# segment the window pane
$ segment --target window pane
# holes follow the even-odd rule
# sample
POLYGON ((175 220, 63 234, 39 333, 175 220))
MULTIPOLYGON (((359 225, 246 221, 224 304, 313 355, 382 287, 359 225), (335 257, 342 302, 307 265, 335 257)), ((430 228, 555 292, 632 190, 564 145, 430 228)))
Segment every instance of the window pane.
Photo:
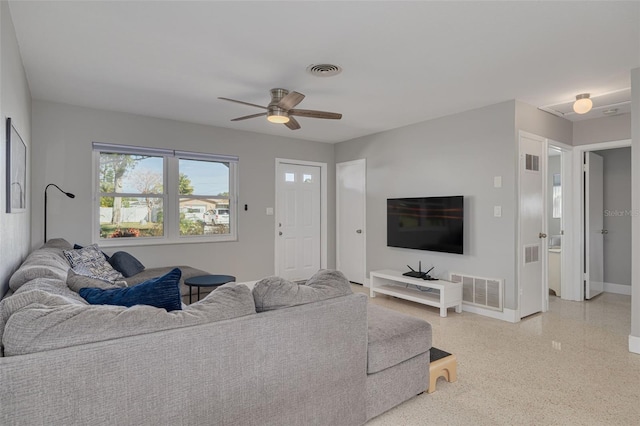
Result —
POLYGON ((163 199, 159 197, 100 197, 100 238, 146 237, 158 237, 164 235, 163 216, 163 199))
POLYGON ((209 161, 179 159, 179 195, 190 195, 194 194, 203 195, 213 195, 228 196, 229 190, 229 163, 209 161))
POLYGON ((230 234, 230 218, 229 201, 228 197, 215 197, 211 198, 180 198, 180 235, 211 235, 230 234))
POLYGON ((126 154, 106 153, 102 152, 100 155, 100 192, 105 193, 127 193, 150 194, 163 194, 163 157, 126 154))

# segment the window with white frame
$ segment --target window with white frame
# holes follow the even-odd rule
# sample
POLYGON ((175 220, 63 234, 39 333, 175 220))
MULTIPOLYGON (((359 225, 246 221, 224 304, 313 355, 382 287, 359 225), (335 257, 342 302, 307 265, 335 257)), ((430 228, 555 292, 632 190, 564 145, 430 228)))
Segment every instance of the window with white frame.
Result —
POLYGON ((94 241, 104 245, 122 245, 143 243, 222 241, 235 240, 237 236, 236 225, 236 191, 237 157, 193 152, 99 143, 94 143, 95 208, 96 212, 94 241))

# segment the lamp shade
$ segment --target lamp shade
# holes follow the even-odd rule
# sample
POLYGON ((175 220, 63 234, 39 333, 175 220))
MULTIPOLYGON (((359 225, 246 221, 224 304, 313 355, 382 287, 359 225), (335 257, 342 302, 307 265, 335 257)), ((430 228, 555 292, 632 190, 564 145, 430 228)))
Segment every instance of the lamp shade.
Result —
POLYGON ((586 93, 587 94, 581 94, 576 96, 576 100, 573 105, 573 110, 578 114, 584 114, 588 112, 592 109, 593 103, 590 98, 590 94, 586 93))

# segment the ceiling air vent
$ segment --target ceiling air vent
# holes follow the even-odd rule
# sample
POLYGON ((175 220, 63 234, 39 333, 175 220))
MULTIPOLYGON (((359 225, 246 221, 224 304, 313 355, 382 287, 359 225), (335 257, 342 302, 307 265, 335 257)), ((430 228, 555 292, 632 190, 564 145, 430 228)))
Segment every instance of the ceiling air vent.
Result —
POLYGON ((331 64, 312 64, 307 67, 307 72, 314 76, 323 77, 327 77, 334 76, 342 72, 342 68, 340 66, 331 64))

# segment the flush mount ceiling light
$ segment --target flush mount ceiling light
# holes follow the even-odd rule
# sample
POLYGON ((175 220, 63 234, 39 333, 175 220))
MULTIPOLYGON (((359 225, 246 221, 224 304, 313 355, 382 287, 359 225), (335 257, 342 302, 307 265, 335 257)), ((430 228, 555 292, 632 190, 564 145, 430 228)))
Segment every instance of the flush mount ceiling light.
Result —
POLYGON ((573 105, 573 110, 578 114, 584 114, 588 112, 592 109, 593 103, 588 92, 583 94, 576 95, 576 100, 573 105))

